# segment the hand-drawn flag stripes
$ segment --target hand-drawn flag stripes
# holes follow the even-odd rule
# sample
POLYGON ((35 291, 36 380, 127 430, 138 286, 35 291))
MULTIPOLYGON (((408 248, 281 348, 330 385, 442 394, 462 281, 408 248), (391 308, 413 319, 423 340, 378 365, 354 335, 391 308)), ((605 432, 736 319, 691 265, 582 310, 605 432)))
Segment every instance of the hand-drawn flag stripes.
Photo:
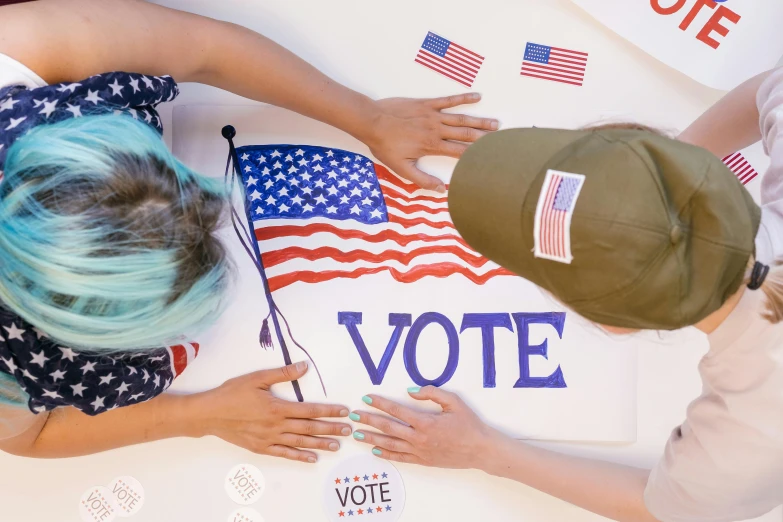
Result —
POLYGON ((521 75, 580 86, 583 84, 588 58, 588 53, 543 45, 527 42, 521 71, 521 75))
POLYGON ((340 150, 309 146, 274 145, 241 147, 238 152, 256 237, 272 292, 297 282, 316 283, 341 278, 355 279, 367 274, 388 273, 399 282, 410 283, 428 276, 445 277, 460 274, 477 284, 483 284, 493 277, 512 274, 474 252, 458 234, 449 217, 446 196, 419 189, 363 156, 340 150), (303 246, 302 237, 308 238, 303 246))
POLYGON ((758 173, 740 152, 736 152, 723 158, 723 161, 732 172, 736 175, 740 182, 744 185, 748 183, 758 176, 758 173))
POLYGON ((434 33, 429 32, 417 54, 414 61, 466 86, 471 87, 485 58, 434 33))

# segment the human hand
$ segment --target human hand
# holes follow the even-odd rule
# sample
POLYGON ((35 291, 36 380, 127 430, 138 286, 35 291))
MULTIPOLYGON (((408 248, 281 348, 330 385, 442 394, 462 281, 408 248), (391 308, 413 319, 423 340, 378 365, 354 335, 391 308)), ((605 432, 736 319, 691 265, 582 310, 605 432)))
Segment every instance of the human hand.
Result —
POLYGON ((399 175, 426 189, 445 192, 445 186, 441 180, 418 169, 416 165, 417 160, 426 155, 435 155, 459 158, 469 145, 490 131, 497 130, 499 125, 497 120, 457 114, 443 113, 442 110, 465 104, 477 103, 482 97, 476 93, 465 94, 433 99, 388 98, 375 102, 380 111, 369 139, 364 139, 374 156, 399 175))
POLYGON ((366 403, 392 417, 364 412, 353 412, 350 419, 375 428, 383 432, 355 431, 354 438, 358 441, 373 445, 373 453, 379 457, 394 461, 446 468, 466 469, 478 467, 486 448, 503 435, 488 426, 456 395, 432 386, 408 389, 410 396, 418 400, 430 400, 440 405, 443 411, 438 414, 416 411, 389 400, 373 395, 362 398, 366 403))
POLYGON ((347 424, 315 420, 321 418, 348 416, 348 409, 344 406, 291 402, 275 397, 269 389, 274 384, 292 381, 302 377, 307 371, 308 366, 304 361, 286 367, 255 372, 229 380, 216 389, 192 396, 198 422, 201 427, 200 435, 213 435, 254 452, 299 461, 313 463, 317 461, 317 454, 306 449, 336 451, 341 447, 337 440, 321 436, 349 436, 352 428, 347 424))

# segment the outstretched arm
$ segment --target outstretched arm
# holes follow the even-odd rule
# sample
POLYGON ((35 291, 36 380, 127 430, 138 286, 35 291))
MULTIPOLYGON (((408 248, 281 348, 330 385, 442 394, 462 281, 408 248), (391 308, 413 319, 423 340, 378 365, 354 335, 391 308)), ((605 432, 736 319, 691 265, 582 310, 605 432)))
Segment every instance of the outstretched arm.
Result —
POLYGON ((773 71, 768 71, 746 81, 731 91, 706 111, 678 136, 679 140, 705 148, 721 158, 746 147, 760 140, 761 134, 759 123, 759 113, 756 102, 756 96, 760 86, 773 71))
POLYGON ((273 385, 301 378, 307 370, 307 363, 256 372, 232 379, 216 389, 201 393, 181 396, 165 394, 146 402, 117 409, 92 417, 72 408, 60 408, 34 419, 25 432, 3 440, 3 433, 0 429, 0 451, 23 456, 39 458, 71 457, 101 452, 120 447, 174 437, 200 437, 212 435, 257 453, 310 463, 317 462, 317 455, 313 450, 337 451, 340 445, 336 438, 350 435, 351 429, 347 424, 318 419, 346 417, 349 412, 344 406, 290 402, 275 397, 270 390, 273 385))
POLYGON ((168 74, 181 82, 201 82, 222 88, 246 97, 283 107, 340 128, 368 145, 375 156, 400 175, 426 188, 444 190, 441 181, 418 170, 415 162, 424 155, 460 156, 470 142, 497 128, 498 121, 440 112, 444 109, 479 101, 480 95, 469 94, 430 100, 402 99, 398 98, 375 101, 332 80, 292 53, 261 35, 240 26, 162 7, 139 0, 42 0, 31 3, 4 7, 0 19, 0 51, 25 64, 49 82, 77 81, 95 74, 119 70, 154 75, 168 74))

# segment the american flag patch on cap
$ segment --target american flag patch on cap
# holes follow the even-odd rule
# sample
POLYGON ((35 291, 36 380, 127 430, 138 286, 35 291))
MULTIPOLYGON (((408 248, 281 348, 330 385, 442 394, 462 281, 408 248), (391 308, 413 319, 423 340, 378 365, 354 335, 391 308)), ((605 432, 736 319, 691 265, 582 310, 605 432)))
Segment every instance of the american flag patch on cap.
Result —
POLYGON ((570 226, 575 206, 585 179, 584 175, 548 170, 538 199, 534 227, 534 256, 564 263, 570 264, 573 258, 571 251, 570 226))

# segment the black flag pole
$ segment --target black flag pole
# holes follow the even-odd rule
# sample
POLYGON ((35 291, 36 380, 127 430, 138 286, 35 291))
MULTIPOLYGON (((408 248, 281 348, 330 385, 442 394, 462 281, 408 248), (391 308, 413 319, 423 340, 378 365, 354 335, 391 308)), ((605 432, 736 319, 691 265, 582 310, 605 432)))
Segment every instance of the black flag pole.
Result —
MULTIPOLYGON (((280 325, 277 314, 277 308, 273 298, 263 264, 261 254, 256 241, 250 241, 255 255, 255 261, 263 282, 264 290, 267 300, 276 335, 282 351, 285 364, 289 366, 292 362, 280 325)), ((228 141, 229 147, 229 160, 233 165, 235 174, 241 179, 241 173, 239 170, 239 160, 233 140, 236 135, 236 130, 232 125, 227 125, 222 128, 221 134, 228 141)), ((252 228, 253 219, 247 206, 244 203, 246 197, 244 184, 241 183, 243 192, 243 206, 248 224, 252 228)), ((297 380, 292 380, 292 384, 296 397, 299 402, 304 402, 300 386, 297 380)), ((264 343, 261 339, 259 343, 264 343)))

